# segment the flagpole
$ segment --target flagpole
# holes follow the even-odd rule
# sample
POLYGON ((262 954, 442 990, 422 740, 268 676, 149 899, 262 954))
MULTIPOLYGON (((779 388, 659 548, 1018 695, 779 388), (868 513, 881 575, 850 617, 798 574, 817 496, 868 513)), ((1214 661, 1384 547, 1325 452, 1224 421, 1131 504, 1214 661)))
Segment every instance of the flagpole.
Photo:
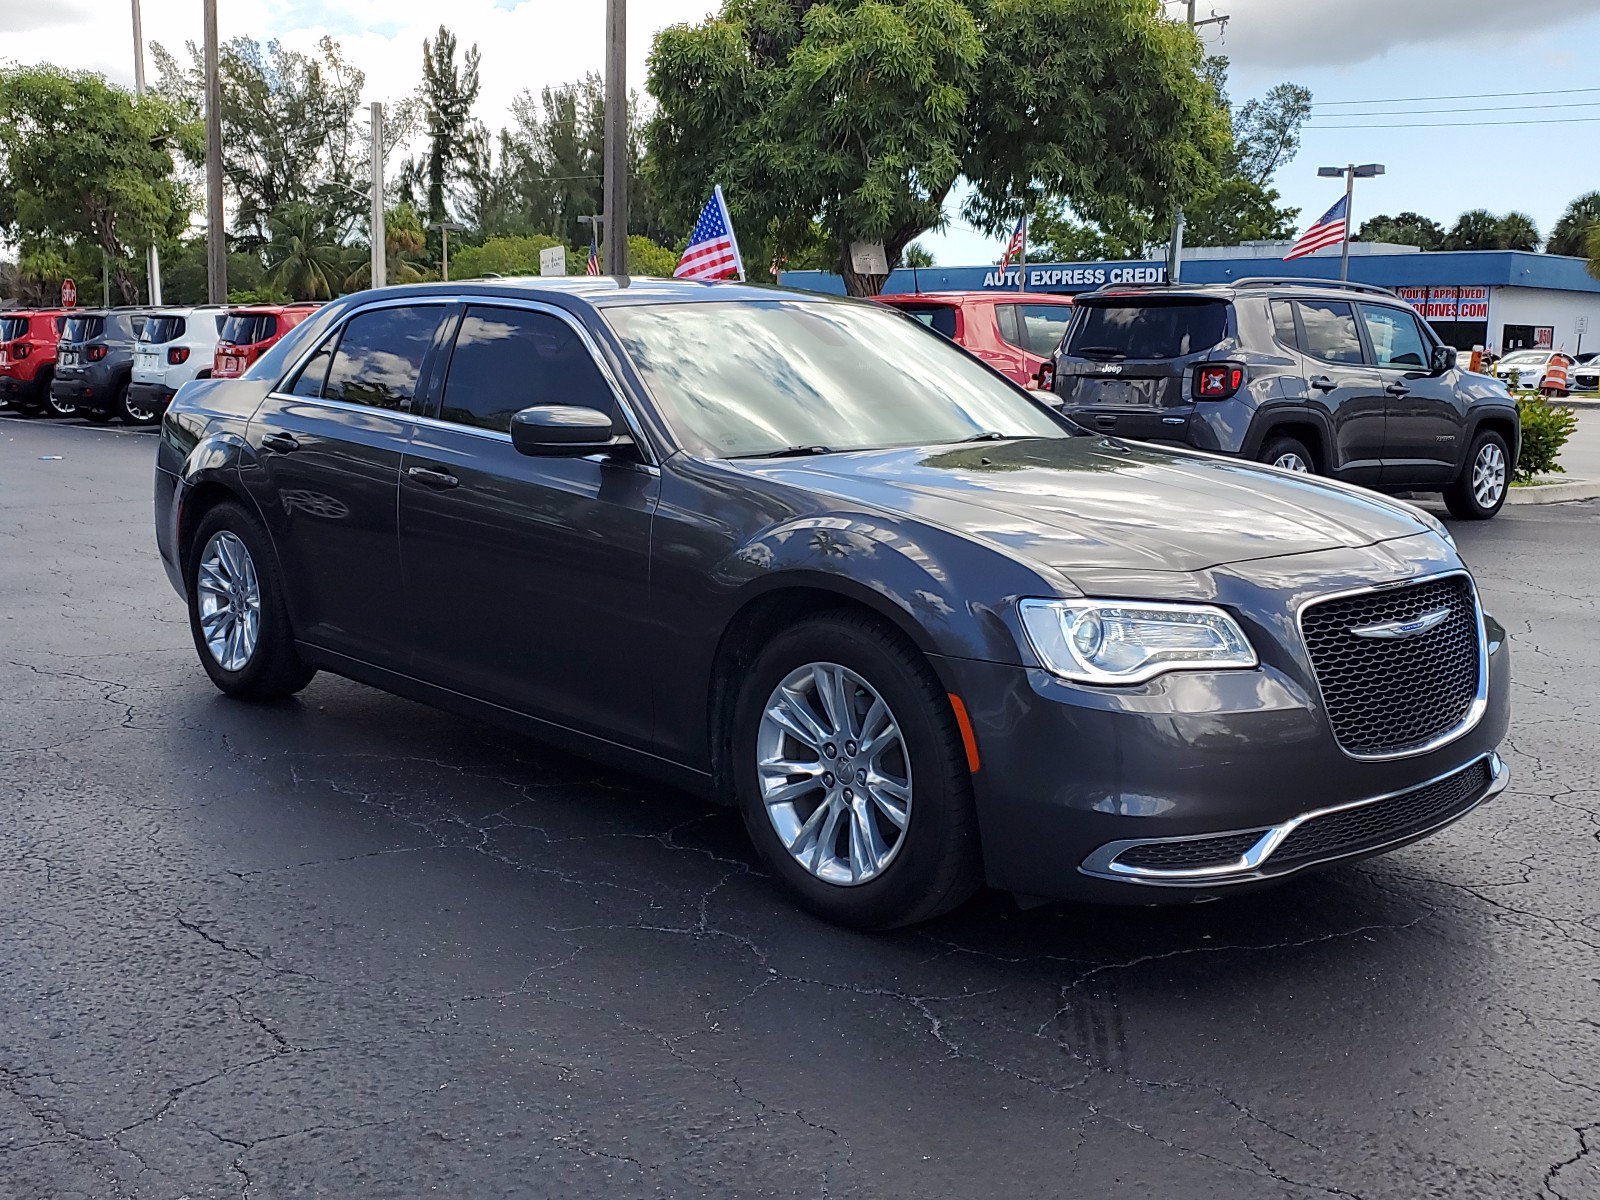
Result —
POLYGON ((722 219, 733 247, 740 282, 746 282, 746 276, 742 256, 732 222, 720 184, 715 184, 714 193, 721 212, 722 219))
POLYGON ((1019 277, 1017 290, 1023 293, 1026 289, 1026 276, 1025 271, 1027 254, 1028 234, 1028 218, 1025 210, 1021 219, 1021 247, 1019 263, 1019 277))
POLYGON ((1346 173, 1346 182, 1347 186, 1344 221, 1345 223, 1344 236, 1341 247, 1341 273, 1340 278, 1343 283, 1348 281, 1349 248, 1352 225, 1353 182, 1356 174, 1356 165, 1352 163, 1348 167, 1346 173))

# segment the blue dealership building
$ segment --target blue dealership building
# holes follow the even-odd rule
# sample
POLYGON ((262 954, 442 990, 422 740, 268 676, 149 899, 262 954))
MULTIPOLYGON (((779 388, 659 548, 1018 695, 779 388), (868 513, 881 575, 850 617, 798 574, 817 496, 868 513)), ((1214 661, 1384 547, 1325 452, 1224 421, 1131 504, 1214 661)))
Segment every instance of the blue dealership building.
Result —
MULTIPOLYGON (((1460 349, 1481 347, 1500 353, 1528 347, 1548 347, 1567 351, 1600 350, 1600 281, 1589 274, 1584 259, 1521 251, 1424 252, 1413 247, 1379 243, 1353 243, 1350 248, 1349 279, 1394 290, 1428 319, 1444 341, 1460 349)), ((902 268, 892 272, 884 292, 983 291, 1025 290, 1039 292, 1079 293, 1106 286, 1166 283, 1167 269, 1163 260, 1031 264, 1002 272, 997 266, 902 268)), ((1184 283, 1225 283, 1251 277, 1338 279, 1340 254, 1326 252, 1288 262, 1281 261, 1288 243, 1254 243, 1238 246, 1186 250, 1180 268, 1184 283)), ((839 294, 845 291, 841 277, 820 271, 790 271, 779 275, 784 286, 839 294)))

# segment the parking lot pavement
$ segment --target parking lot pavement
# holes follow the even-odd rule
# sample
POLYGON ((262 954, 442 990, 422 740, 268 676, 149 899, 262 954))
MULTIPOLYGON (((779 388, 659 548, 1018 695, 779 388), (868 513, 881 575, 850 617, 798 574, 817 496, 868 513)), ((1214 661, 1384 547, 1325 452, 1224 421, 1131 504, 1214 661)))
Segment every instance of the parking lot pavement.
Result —
POLYGON ((257 708, 221 699, 203 675, 152 546, 150 433, 0 418, 0 1101, 0 1196, 341 1196, 760 1197, 1600 1197, 1600 798, 1597 701, 1600 503, 1511 510, 1486 526, 1454 526, 1488 603, 1510 628, 1516 679, 1511 792, 1440 835, 1395 854, 1239 900, 1164 911, 1052 905, 1026 912, 993 895, 931 925, 885 937, 837 931, 791 909, 755 866, 735 816, 643 781, 324 675, 294 702, 257 708))

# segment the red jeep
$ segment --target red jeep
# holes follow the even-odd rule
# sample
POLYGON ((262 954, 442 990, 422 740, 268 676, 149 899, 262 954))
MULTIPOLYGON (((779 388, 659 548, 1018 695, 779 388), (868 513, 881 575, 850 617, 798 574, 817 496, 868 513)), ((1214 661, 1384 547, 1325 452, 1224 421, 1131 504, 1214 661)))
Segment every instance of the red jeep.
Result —
POLYGON ((232 309, 224 321, 216 347, 213 372, 213 378, 232 378, 243 374, 257 359, 289 330, 312 314, 320 305, 310 302, 287 305, 254 305, 232 309))
POLYGON ((50 387, 54 373, 61 320, 67 314, 61 309, 12 309, 0 311, 0 398, 18 411, 33 414, 43 411, 50 402, 50 387))
POLYGON ((1071 297, 1052 293, 951 291, 878 296, 878 301, 901 310, 935 329, 1023 387, 1036 387, 1039 368, 1049 361, 1062 339, 1072 315, 1071 297))

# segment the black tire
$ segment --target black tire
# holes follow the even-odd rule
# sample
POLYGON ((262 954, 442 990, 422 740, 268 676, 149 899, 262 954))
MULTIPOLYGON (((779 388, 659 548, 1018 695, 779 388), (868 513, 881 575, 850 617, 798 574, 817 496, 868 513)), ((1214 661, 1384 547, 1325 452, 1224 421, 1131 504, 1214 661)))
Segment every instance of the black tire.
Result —
POLYGON ((158 424, 162 416, 158 408, 151 417, 141 417, 132 412, 129 407, 130 384, 124 383, 118 392, 115 403, 116 414, 124 424, 134 427, 146 427, 158 424))
POLYGON ((201 664, 219 690, 233 698, 255 701, 280 700, 301 691, 317 673, 301 661, 296 650, 277 564, 264 528, 237 503, 224 502, 207 511, 197 524, 183 555, 191 632, 201 664), (225 669, 209 649, 201 627, 197 580, 204 549, 220 532, 231 532, 245 547, 258 576, 260 595, 260 626, 255 649, 243 666, 235 670, 225 669))
POLYGON ((60 401, 55 398, 52 391, 47 389, 44 405, 46 415, 58 418, 68 418, 84 412, 70 401, 60 401))
POLYGON ((1462 520, 1486 520, 1495 516, 1504 505, 1509 492, 1511 473, 1514 466, 1510 459, 1509 450, 1503 437, 1492 430, 1482 430, 1474 437, 1461 471, 1456 480, 1444 489, 1443 495, 1448 509, 1452 516, 1462 520), (1491 450, 1497 450, 1503 469, 1498 494, 1487 505, 1480 500, 1474 485, 1474 477, 1479 465, 1479 459, 1491 450))
MULTIPOLYGON (((1316 461, 1306 446, 1296 438, 1281 435, 1269 437, 1263 445, 1257 460, 1268 465, 1277 464, 1280 460, 1291 456, 1305 466, 1305 473, 1316 473, 1316 461)), ((1279 469, 1294 469, 1287 467, 1283 467, 1279 469)))
POLYGON ((81 409, 77 409, 77 415, 81 416, 92 424, 101 425, 109 423, 115 415, 111 412, 95 409, 81 409))
POLYGON ((11 406, 12 410, 31 418, 40 416, 48 411, 47 406, 39 402, 13 402, 11 406))
POLYGON ((954 908, 970 897, 981 884, 979 837, 964 743, 948 698, 926 659, 903 636, 868 614, 845 610, 808 619, 770 639, 751 664, 733 711, 734 780, 743 820, 762 859, 802 906, 826 919, 853 928, 881 930, 919 922, 954 908), (757 769, 757 738, 767 702, 784 677, 812 662, 844 666, 879 693, 900 727, 913 782, 909 819, 895 855, 874 879, 851 885, 830 883, 814 875, 793 858, 768 816, 757 769))

